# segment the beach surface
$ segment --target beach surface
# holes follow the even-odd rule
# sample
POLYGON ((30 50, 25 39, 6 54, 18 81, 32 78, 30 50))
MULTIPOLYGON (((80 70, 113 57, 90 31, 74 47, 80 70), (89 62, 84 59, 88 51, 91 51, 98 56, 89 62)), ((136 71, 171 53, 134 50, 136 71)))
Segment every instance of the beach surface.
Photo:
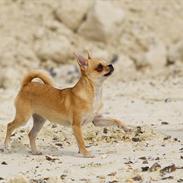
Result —
MULTIPOLYGON (((135 81, 121 81, 113 82, 109 81, 105 83, 103 97, 104 103, 104 107, 103 111, 104 115, 115 117, 124 121, 131 128, 131 132, 125 134, 122 129, 115 127, 107 127, 103 128, 95 127, 91 124, 83 126, 83 132, 86 144, 95 157, 93 158, 84 158, 79 154, 76 142, 72 132, 71 128, 61 126, 48 122, 44 126, 37 138, 37 144, 43 155, 35 156, 30 153, 29 141, 27 135, 32 125, 32 119, 24 126, 20 128, 12 135, 11 150, 0 149, 0 182, 30 182, 34 183, 43 182, 86 182, 90 183, 97 182, 101 183, 108 182, 114 183, 117 182, 157 182, 173 182, 183 182, 183 121, 183 99, 182 95, 183 91, 183 82, 181 77, 169 78, 155 78, 143 79, 135 81)), ((15 111, 13 103, 17 90, 0 90, 0 144, 2 148, 7 123, 12 120, 15 111)))

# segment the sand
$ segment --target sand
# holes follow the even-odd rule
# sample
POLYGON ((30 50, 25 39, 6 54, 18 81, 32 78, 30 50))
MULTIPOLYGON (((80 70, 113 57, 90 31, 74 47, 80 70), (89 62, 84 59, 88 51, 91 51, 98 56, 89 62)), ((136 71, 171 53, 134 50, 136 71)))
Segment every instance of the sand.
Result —
MULTIPOLYGON (((100 183, 109 182, 113 183, 118 182, 124 183, 139 182, 154 182, 158 183, 163 182, 167 183, 172 182, 183 182, 183 132, 183 98, 182 96, 183 90, 182 86, 183 82, 182 77, 166 78, 157 78, 143 79, 135 81, 123 81, 112 82, 109 80, 104 87, 104 114, 121 119, 127 123, 132 130, 130 133, 126 134, 122 130, 115 127, 100 128, 95 127, 91 124, 83 127, 83 131, 86 144, 89 150, 94 154, 95 158, 84 158, 79 154, 75 139, 70 128, 60 126, 47 122, 41 131, 37 141, 38 146, 44 155, 35 156, 30 153, 29 143, 27 134, 31 127, 32 120, 25 126, 17 130, 12 137, 11 150, 7 151, 1 149, 0 154, 0 182, 78 182, 89 183, 98 182, 100 183), (158 167, 152 168, 153 163, 158 163, 158 167), (166 169, 162 168, 173 165, 173 166, 166 169)), ((0 145, 2 148, 7 122, 13 118, 14 113, 13 100, 16 94, 16 90, 0 90, 0 145)))

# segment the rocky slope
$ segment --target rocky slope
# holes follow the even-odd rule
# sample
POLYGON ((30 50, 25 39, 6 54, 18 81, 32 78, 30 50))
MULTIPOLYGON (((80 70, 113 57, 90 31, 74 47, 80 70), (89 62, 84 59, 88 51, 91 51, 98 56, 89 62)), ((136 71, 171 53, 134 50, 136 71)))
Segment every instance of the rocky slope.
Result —
POLYGON ((47 68, 45 69, 56 68, 60 64, 73 62, 73 52, 86 53, 88 49, 93 56, 116 62, 119 78, 124 76, 128 77, 140 70, 155 71, 166 68, 166 65, 176 64, 183 61, 183 2, 180 0, 165 0, 143 0, 139 1, 127 0, 106 1, 102 0, 46 0, 33 1, 19 0, 0 0, 0 67, 1 71, 0 78, 0 86, 7 88, 9 83, 14 84, 22 77, 22 73, 35 68, 47 68))

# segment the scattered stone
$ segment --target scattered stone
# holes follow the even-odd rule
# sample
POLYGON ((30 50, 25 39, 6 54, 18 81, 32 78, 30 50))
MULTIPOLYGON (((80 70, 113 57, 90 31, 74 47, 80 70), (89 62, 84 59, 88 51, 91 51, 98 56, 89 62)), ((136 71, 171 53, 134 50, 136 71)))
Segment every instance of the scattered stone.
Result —
POLYGON ((118 173, 116 172, 111 172, 113 173, 109 173, 108 176, 114 176, 118 173))
POLYGON ((162 125, 168 125, 169 123, 165 121, 161 122, 162 125))
POLYGON ((133 142, 137 142, 141 141, 139 137, 133 137, 132 140, 133 142))
POLYGON ((65 174, 63 174, 59 177, 63 180, 68 176, 65 174))
POLYGON ((141 127, 139 126, 137 126, 136 131, 136 135, 142 134, 143 132, 141 127))
POLYGON ((52 124, 51 127, 52 128, 57 128, 57 125, 56 124, 52 124))
POLYGON ((134 181, 142 181, 142 177, 139 175, 136 176, 132 178, 134 181))
POLYGON ((107 134, 108 130, 109 129, 105 128, 103 129, 103 133, 107 134))
POLYGON ((163 175, 167 173, 170 173, 176 171, 176 167, 175 164, 172 164, 172 165, 165 167, 160 170, 161 175, 163 175))
POLYGON ((106 177, 101 175, 96 177, 100 179, 105 179, 106 177))
POLYGON ((63 144, 61 143, 56 143, 55 145, 60 147, 63 148, 63 144))
POLYGON ((127 161, 129 162, 125 162, 124 164, 133 164, 133 162, 131 161, 127 161))
POLYGON ((141 163, 146 164, 148 164, 148 162, 149 161, 145 160, 141 163))
POLYGON ((170 98, 166 98, 165 101, 165 103, 171 102, 171 99, 170 98))
POLYGON ((146 160, 148 159, 144 156, 138 158, 142 160, 146 160))
POLYGON ((0 164, 4 165, 8 165, 7 162, 4 161, 0 164))
POLYGON ((45 159, 52 162, 56 162, 54 161, 59 159, 58 158, 54 158, 50 156, 45 156, 47 158, 45 159))
POLYGON ((179 183, 183 182, 183 178, 181 178, 176 181, 179 183))
POLYGON ((143 173, 144 172, 149 170, 149 166, 144 166, 146 167, 141 167, 143 173))
POLYGON ((166 176, 168 177, 163 177, 162 180, 173 179, 175 177, 171 176, 166 176))
POLYGON ((171 139, 171 136, 167 136, 163 138, 163 140, 167 140, 171 139))
POLYGON ((157 163, 154 163, 149 169, 150 172, 152 172, 156 171, 161 168, 161 165, 157 163))

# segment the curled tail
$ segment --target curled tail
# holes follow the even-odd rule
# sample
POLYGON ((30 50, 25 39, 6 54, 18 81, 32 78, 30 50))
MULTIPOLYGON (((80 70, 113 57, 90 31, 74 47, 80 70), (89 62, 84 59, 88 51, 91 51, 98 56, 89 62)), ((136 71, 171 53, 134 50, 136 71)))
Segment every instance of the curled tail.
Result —
POLYGON ((22 87, 23 87, 30 83, 34 78, 38 78, 40 79, 46 84, 53 86, 53 82, 50 76, 46 73, 39 71, 33 71, 29 73, 24 77, 24 78, 22 82, 22 87))

